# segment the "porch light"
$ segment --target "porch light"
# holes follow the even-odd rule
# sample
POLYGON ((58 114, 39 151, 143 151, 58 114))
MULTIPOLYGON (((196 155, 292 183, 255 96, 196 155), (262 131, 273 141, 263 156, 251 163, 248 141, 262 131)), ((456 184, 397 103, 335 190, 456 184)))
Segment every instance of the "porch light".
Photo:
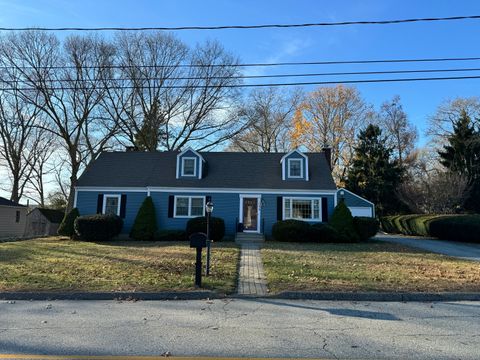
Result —
POLYGON ((211 213, 213 212, 213 204, 212 202, 208 202, 205 207, 206 208, 206 212, 210 214, 211 213))

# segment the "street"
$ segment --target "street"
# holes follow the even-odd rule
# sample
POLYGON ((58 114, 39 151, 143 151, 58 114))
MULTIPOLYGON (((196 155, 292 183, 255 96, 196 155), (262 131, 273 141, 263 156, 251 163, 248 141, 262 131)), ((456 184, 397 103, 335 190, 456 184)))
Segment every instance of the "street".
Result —
POLYGON ((278 357, 409 359, 478 359, 480 355, 480 302, 416 303, 308 301, 292 301, 264 298, 260 299, 238 299, 187 301, 0 301, 0 354, 85 355, 160 355, 168 353, 174 356, 278 357))

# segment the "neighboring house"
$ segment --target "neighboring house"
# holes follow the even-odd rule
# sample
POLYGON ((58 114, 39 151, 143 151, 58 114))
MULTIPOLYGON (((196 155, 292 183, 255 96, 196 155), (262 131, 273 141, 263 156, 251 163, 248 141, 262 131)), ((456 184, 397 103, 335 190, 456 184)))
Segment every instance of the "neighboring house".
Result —
POLYGON ((375 217, 375 207, 373 203, 346 189, 345 188, 338 189, 337 197, 339 201, 344 200, 346 205, 350 210, 353 216, 371 217, 375 217))
POLYGON ((20 237, 24 236, 26 220, 27 207, 14 202, 4 198, 0 197, 0 238, 20 237))
POLYGON ((205 215, 205 204, 210 201, 214 204, 213 216, 224 218, 227 235, 233 235, 241 227, 247 232, 270 234, 274 222, 285 219, 298 219, 310 222, 327 222, 337 202, 337 190, 331 174, 329 150, 316 153, 303 153, 297 150, 287 153, 196 152, 190 148, 180 152, 103 152, 82 174, 75 189, 75 204, 81 215, 100 213, 114 213, 124 218, 123 232, 129 233, 139 208, 146 196, 151 196, 155 206, 158 227, 162 229, 184 229, 189 218, 205 215))
POLYGON ((25 236, 29 237, 34 236, 42 236, 57 235, 57 231, 60 224, 64 216, 64 212, 58 210, 41 208, 37 207, 31 211, 27 215, 27 223, 26 227, 25 236))

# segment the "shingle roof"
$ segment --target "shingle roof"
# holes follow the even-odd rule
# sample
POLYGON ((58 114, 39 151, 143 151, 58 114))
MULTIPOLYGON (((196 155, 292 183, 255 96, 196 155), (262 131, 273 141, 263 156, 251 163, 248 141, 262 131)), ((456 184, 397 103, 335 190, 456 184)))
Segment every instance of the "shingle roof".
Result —
POLYGON ((286 153, 250 153, 228 152, 202 152, 207 168, 202 179, 176 179, 176 159, 178 152, 103 152, 84 172, 79 179, 77 186, 114 187, 144 187, 149 186, 156 187, 209 188, 293 189, 318 190, 335 190, 336 188, 324 153, 305 153, 309 159, 309 181, 282 181, 280 160, 286 153))
POLYGON ((24 207, 24 205, 21 205, 17 203, 2 197, 0 197, 0 206, 5 206, 20 207, 24 207))
POLYGON ((52 223, 61 223, 64 217, 64 212, 62 211, 52 209, 40 208, 36 208, 52 223))

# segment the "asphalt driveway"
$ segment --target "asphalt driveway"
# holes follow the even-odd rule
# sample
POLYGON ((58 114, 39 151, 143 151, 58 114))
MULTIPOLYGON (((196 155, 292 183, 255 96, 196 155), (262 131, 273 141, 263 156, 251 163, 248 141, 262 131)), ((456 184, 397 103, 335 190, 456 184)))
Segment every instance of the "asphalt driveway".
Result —
POLYGON ((480 244, 465 243, 449 241, 438 240, 427 238, 406 236, 394 234, 396 235, 381 234, 383 235, 376 235, 373 239, 382 241, 393 242, 408 246, 414 247, 437 253, 459 258, 475 261, 480 261, 480 244))

